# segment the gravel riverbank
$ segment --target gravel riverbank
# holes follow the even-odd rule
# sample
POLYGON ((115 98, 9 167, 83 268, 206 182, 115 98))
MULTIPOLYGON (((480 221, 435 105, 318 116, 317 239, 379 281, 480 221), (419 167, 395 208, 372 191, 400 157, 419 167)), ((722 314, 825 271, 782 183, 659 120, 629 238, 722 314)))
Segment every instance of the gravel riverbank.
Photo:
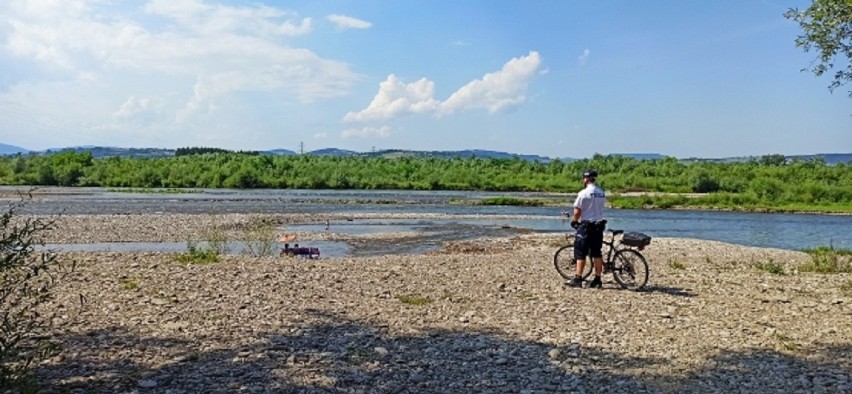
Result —
MULTIPOLYGON (((659 238, 644 252, 651 266, 651 279, 645 292, 622 291, 606 276, 603 290, 565 288, 552 265, 552 254, 562 240, 560 235, 532 235, 449 243, 439 253, 311 260, 275 257, 223 256, 218 263, 184 265, 165 253, 61 253, 60 258, 77 261, 77 268, 57 290, 58 297, 43 310, 54 322, 50 336, 64 351, 38 367, 38 378, 45 392, 227 393, 347 393, 752 392, 852 392, 852 275, 797 273, 798 266, 811 260, 805 253, 687 239, 659 238), (782 266, 786 274, 767 273, 766 264, 782 266)), ((317 217, 274 215, 116 215, 60 217, 48 242, 180 241, 203 238, 212 227, 234 236, 257 220, 283 225, 317 217)))

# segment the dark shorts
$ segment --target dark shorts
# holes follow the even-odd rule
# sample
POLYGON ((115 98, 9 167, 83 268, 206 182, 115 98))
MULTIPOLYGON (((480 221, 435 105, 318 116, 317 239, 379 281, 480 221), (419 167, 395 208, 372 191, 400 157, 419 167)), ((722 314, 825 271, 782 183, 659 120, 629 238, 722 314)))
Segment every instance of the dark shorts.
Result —
POLYGON ((602 257, 602 252, 603 230, 582 228, 582 227, 577 231, 574 243, 574 256, 577 260, 586 258, 587 257, 602 257))

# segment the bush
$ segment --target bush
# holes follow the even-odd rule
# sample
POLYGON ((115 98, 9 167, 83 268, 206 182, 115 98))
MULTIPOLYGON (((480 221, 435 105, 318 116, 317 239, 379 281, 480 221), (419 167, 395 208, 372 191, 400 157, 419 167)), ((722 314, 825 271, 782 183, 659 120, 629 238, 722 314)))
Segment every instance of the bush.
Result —
POLYGON ((693 186, 693 192, 698 193, 712 193, 720 191, 721 189, 720 183, 716 179, 706 175, 703 175, 698 178, 693 186))
POLYGON ((28 218, 22 220, 16 219, 16 210, 24 204, 24 200, 10 205, 0 220, 3 230, 0 246, 0 315, 0 389, 6 388, 19 389, 26 385, 32 368, 40 361, 58 353, 58 348, 50 344, 43 335, 50 322, 38 312, 39 306, 52 298, 52 290, 59 280, 74 269, 74 262, 67 264, 59 261, 55 255, 49 251, 37 251, 36 246, 45 246, 40 234, 52 229, 55 222, 28 218))
POLYGON ((194 242, 188 242, 187 247, 188 251, 177 255, 176 260, 181 263, 186 264, 207 264, 214 263, 219 261, 219 253, 214 249, 208 247, 200 248, 196 246, 194 242))
POLYGON ((842 293, 848 296, 852 296, 852 280, 848 280, 843 284, 842 284, 840 288, 842 293))
POLYGON ((755 268, 765 272, 776 275, 784 275, 785 273, 784 267, 781 264, 773 262, 771 260, 767 262, 755 262, 751 265, 755 268))
POLYGON ((682 270, 686 269, 686 265, 682 262, 677 260, 669 260, 668 265, 670 268, 678 270, 682 270))
POLYGON ((277 229, 274 222, 261 219, 253 219, 247 225, 244 233, 245 253, 254 256, 265 256, 274 255, 278 244, 277 229))
POLYGON ((811 272, 828 274, 837 273, 852 273, 852 251, 845 249, 835 249, 832 247, 819 247, 804 251, 811 255, 812 261, 799 267, 800 272, 811 272))
POLYGON ((403 295, 400 295, 398 298, 402 303, 410 305, 424 305, 432 303, 434 301, 430 298, 425 296, 416 295, 412 294, 407 294, 403 295))

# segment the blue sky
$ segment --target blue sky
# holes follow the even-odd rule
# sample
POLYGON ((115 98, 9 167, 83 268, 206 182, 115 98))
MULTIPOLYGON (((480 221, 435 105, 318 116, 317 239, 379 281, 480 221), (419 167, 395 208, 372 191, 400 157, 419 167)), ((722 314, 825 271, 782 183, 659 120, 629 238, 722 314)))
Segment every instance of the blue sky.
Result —
POLYGON ((802 70, 816 56, 793 46, 800 27, 781 15, 790 7, 806 8, 811 1, 750 0, 680 1, 356 1, 86 0, 3 0, 0 11, 0 142, 34 150, 76 145, 170 148, 200 146, 253 150, 338 148, 362 151, 385 149, 440 150, 484 149, 557 157, 589 157, 596 153, 657 153, 678 157, 723 157, 747 155, 852 152, 852 102, 846 85, 830 94, 828 76, 818 78, 802 70))

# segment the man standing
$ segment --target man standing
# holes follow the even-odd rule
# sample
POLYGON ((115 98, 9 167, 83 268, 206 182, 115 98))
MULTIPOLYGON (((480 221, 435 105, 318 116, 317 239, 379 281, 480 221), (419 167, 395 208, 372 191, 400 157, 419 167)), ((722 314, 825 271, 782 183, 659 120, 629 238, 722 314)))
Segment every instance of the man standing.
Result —
POLYGON ((590 169, 583 173, 584 189, 580 191, 573 205, 573 212, 571 225, 577 230, 574 246, 574 257, 576 261, 576 276, 567 283, 572 287, 582 287, 582 275, 586 262, 586 257, 592 257, 594 264, 595 277, 589 284, 589 288, 601 288, 602 284, 601 277, 603 267, 602 250, 603 233, 606 222, 603 218, 604 207, 606 202, 606 198, 604 190, 595 184, 597 172, 590 169))

